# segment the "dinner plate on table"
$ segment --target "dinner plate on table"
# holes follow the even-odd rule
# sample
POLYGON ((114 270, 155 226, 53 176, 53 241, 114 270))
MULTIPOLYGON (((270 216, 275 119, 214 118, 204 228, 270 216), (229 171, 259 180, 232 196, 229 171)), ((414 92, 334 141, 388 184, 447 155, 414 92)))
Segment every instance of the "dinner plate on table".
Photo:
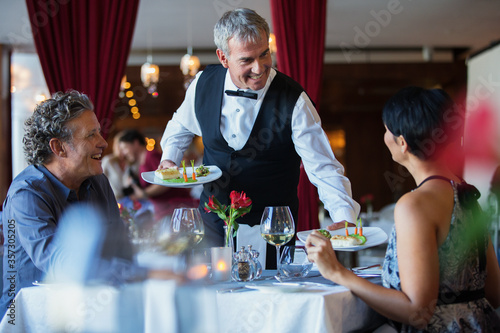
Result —
POLYGON ((276 283, 254 284, 249 284, 245 285, 246 288, 258 290, 265 293, 286 293, 299 292, 304 290, 308 288, 308 284, 294 283, 289 283, 285 282, 281 283, 276 283))
MULTIPOLYGON (((211 182, 216 180, 222 176, 222 172, 219 167, 214 165, 204 166, 209 169, 210 173, 206 176, 196 176, 197 181, 188 183, 182 182, 174 182, 162 179, 155 176, 155 171, 143 172, 141 175, 142 179, 149 183, 168 187, 183 188, 187 188, 211 182)), ((186 167, 186 172, 189 178, 191 178, 193 167, 186 167)), ((179 169, 182 175, 182 168, 179 169)))
MULTIPOLYGON (((349 252, 357 251, 376 246, 382 244, 386 241, 388 237, 384 230, 380 228, 376 227, 363 227, 363 235, 366 237, 367 241, 362 245, 353 246, 349 247, 334 247, 334 250, 339 251, 351 251, 349 252)), ((303 231, 296 233, 299 240, 305 243, 307 238, 312 232, 314 230, 309 230, 307 231, 303 231)), ((331 235, 345 235, 345 228, 344 228, 332 231, 329 231, 331 235)), ((349 234, 353 234, 355 227, 349 227, 348 230, 349 234)))

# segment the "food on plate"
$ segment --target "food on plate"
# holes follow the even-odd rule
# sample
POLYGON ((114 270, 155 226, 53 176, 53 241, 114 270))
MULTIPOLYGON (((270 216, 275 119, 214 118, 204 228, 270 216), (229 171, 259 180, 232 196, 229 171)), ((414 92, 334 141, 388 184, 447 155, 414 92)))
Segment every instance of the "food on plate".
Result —
POLYGON ((353 235, 349 235, 355 237, 360 240, 361 243, 358 245, 362 245, 366 243, 366 237, 362 235, 361 235, 351 234, 353 235))
POLYGON ((361 245, 361 240, 356 237, 352 236, 334 235, 330 238, 333 247, 349 247, 361 245))
POLYGON ((332 237, 329 231, 322 229, 318 230, 318 232, 324 236, 329 239, 332 237))
POLYGON ((362 220, 358 218, 354 234, 349 235, 358 238, 361 242, 360 246, 361 245, 365 244, 367 239, 366 238, 363 234, 362 220))
POLYGON ((195 180, 196 180, 196 174, 194 164, 194 160, 189 161, 191 162, 192 170, 192 179, 195 180))
MULTIPOLYGON (((346 238, 339 241, 339 244, 348 244, 353 243, 352 238, 356 239, 355 244, 351 245, 334 245, 334 247, 347 247, 352 246, 361 245, 365 244, 367 239, 366 238, 363 234, 362 223, 361 219, 358 219, 356 225, 354 232, 354 234, 349 234, 348 229, 348 223, 346 220, 345 225, 345 236, 340 236, 346 238)), ((331 240, 332 242, 333 245, 333 236, 331 240)))
POLYGON ((182 176, 181 175, 177 167, 169 167, 171 168, 161 169, 155 170, 155 176, 163 180, 166 180, 179 178, 182 176))
POLYGON ((196 176, 200 177, 207 176, 210 172, 209 168, 205 167, 202 163, 200 166, 196 168, 196 176))
POLYGON ((182 164, 183 172, 182 176, 183 175, 184 182, 188 182, 188 179, 185 165, 185 161, 183 159, 181 162, 182 164))

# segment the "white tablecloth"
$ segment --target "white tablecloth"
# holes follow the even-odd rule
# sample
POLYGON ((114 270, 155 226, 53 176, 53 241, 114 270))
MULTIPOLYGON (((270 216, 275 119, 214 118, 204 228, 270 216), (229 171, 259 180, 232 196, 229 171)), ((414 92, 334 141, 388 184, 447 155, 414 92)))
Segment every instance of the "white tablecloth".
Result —
MULTIPOLYGON (((0 324, 0 332, 197 332, 217 333, 258 332, 346 332, 371 327, 379 317, 363 302, 343 287, 331 285, 321 285, 313 286, 304 291, 292 293, 264 293, 259 291, 243 289, 232 293, 217 293, 218 289, 246 285, 237 282, 207 286, 177 286, 171 281, 158 281, 150 280, 142 283, 131 284, 118 288, 107 286, 80 287, 55 285, 49 286, 38 286, 22 289, 15 299, 15 317, 5 316, 0 324)), ((328 281, 317 277, 307 280, 322 283, 328 281)), ((258 281, 254 283, 268 283, 271 281, 258 281)))

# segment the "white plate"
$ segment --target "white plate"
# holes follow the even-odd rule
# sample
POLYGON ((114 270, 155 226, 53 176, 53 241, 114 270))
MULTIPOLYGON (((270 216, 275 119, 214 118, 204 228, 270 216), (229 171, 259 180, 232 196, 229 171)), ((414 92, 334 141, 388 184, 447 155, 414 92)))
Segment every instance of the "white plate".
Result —
POLYGON ((308 288, 308 285, 297 283, 281 283, 276 283, 254 284, 245 285, 245 287, 251 289, 255 289, 265 293, 289 293, 302 291, 308 288))
MULTIPOLYGON (((334 250, 341 251, 357 251, 376 246, 382 244, 386 241, 388 237, 386 233, 380 228, 376 227, 363 227, 363 234, 367 239, 366 243, 362 245, 350 247, 334 247, 334 250)), ((298 240, 305 242, 312 230, 302 231, 297 233, 298 240)), ((331 235, 345 235, 345 228, 344 228, 332 231, 329 231, 331 235)), ((354 234, 354 227, 349 227, 348 230, 349 234, 354 234)))
MULTIPOLYGON (((163 180, 155 176, 155 171, 143 172, 141 175, 144 180, 149 183, 168 187, 185 188, 194 187, 192 186, 200 185, 211 182, 216 180, 222 176, 222 171, 217 166, 214 165, 210 166, 206 166, 211 172, 206 176, 201 177, 197 177, 198 182, 188 183, 178 183, 168 182, 167 180, 163 180)), ((186 172, 189 177, 192 173, 192 167, 186 167, 186 172)), ((182 168, 179 169, 182 174, 182 168)))

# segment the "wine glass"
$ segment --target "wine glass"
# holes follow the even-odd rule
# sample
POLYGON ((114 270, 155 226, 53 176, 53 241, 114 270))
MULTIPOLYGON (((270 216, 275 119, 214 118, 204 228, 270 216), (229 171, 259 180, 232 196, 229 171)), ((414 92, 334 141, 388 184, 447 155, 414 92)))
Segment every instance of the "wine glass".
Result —
POLYGON ((203 239, 204 233, 204 226, 202 218, 200 212, 198 208, 176 208, 173 213, 171 223, 171 229, 172 233, 177 234, 181 236, 188 236, 190 245, 193 246, 199 243, 203 239))
POLYGON ((280 246, 285 244, 291 240, 295 232, 295 227, 292 215, 288 206, 275 206, 273 207, 265 207, 260 224, 260 229, 261 235, 267 243, 276 246, 277 266, 277 276, 280 276, 280 246))
POLYGON ((188 248, 192 247, 200 242, 204 235, 204 225, 199 210, 196 208, 178 208, 174 210, 170 223, 165 223, 159 236, 157 242, 160 251, 165 253, 168 255, 176 255, 184 253, 188 248))

